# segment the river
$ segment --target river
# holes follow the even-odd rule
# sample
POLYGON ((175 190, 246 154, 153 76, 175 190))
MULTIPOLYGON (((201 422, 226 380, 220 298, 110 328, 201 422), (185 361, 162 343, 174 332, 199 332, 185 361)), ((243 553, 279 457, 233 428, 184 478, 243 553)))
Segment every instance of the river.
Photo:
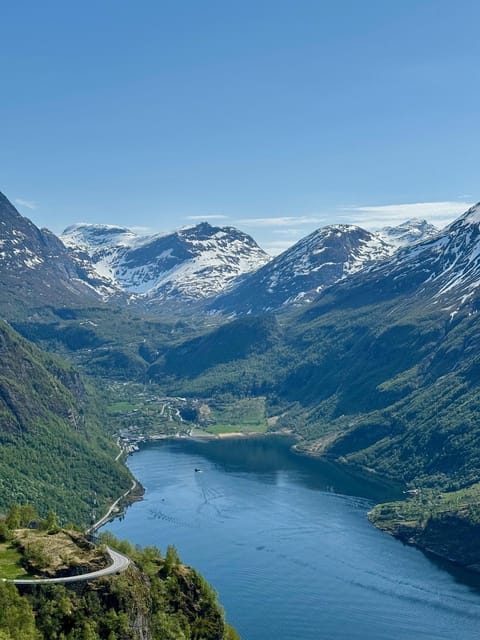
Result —
POLYGON ((480 639, 480 578, 391 538, 369 524, 366 515, 373 502, 395 497, 393 488, 355 478, 331 464, 298 456, 290 451, 289 442, 281 437, 200 442, 171 440, 147 445, 128 459, 130 468, 146 489, 144 500, 129 507, 124 517, 104 526, 118 537, 142 545, 156 545, 164 550, 169 543, 175 544, 183 561, 197 568, 218 591, 229 622, 237 628, 244 640, 401 640, 480 639))

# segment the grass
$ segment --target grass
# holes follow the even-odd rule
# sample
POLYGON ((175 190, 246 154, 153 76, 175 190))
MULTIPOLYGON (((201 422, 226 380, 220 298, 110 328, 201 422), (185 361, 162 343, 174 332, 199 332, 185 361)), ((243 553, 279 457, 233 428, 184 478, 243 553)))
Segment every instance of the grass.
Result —
POLYGON ((110 404, 107 409, 108 413, 113 414, 123 413, 131 411, 138 409, 138 405, 133 404, 127 401, 121 401, 110 404))
POLYGON ((30 577, 26 570, 20 564, 22 557, 21 553, 9 543, 0 543, 0 578, 11 579, 22 579, 30 577))
POLYGON ((240 433, 265 433, 266 429, 266 425, 242 425, 236 424, 232 425, 216 424, 208 427, 207 432, 213 434, 240 433))
POLYGON ((94 571, 106 565, 104 555, 100 549, 89 543, 84 539, 83 535, 73 531, 60 530, 53 534, 49 532, 23 529, 15 532, 16 538, 20 553, 26 555, 32 568, 40 574, 46 573, 53 576, 58 572, 73 569, 79 567, 84 567, 94 571))
POLYGON ((207 431, 212 434, 229 433, 264 433, 268 427, 265 410, 265 398, 245 398, 223 404, 218 404, 212 407, 210 417, 213 423, 208 426, 207 431))
POLYGON ((456 491, 444 492, 423 488, 419 490, 417 495, 407 500, 377 505, 369 515, 371 521, 378 526, 387 530, 391 531, 400 525, 414 527, 423 527, 431 519, 438 519, 445 515, 450 515, 468 519, 473 524, 480 524, 480 482, 468 488, 456 491))

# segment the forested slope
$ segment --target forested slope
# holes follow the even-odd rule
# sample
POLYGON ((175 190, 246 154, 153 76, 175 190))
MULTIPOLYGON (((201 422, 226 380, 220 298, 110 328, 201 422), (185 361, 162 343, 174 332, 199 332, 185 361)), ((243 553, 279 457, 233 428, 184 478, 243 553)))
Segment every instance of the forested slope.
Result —
POLYGON ((21 337, 4 322, 0 320, 0 354, 1 362, 0 387, 0 509, 14 502, 34 502, 44 513, 52 507, 62 519, 74 520, 78 525, 89 522, 94 509, 102 511, 131 485, 130 473, 120 464, 113 461, 117 451, 108 431, 102 429, 96 414, 95 395, 89 390, 76 370, 56 357, 45 353, 21 337))
POLYGON ((269 321, 262 317, 236 320, 199 340, 191 340, 174 347, 150 367, 150 375, 170 392, 203 395, 222 392, 241 396, 266 395, 270 413, 279 417, 276 427, 292 428, 301 439, 300 447, 307 451, 321 453, 410 483, 456 489, 474 482, 480 472, 480 427, 478 422, 480 371, 480 342, 478 253, 480 208, 475 206, 440 235, 399 252, 392 259, 329 288, 307 309, 269 321), (221 339, 224 346, 220 353, 215 347, 221 339), (247 321, 250 331, 243 331, 247 321))
MULTIPOLYGON (((0 639, 5 640, 240 640, 236 631, 226 623, 224 613, 213 590, 195 570, 182 564, 174 547, 168 547, 164 556, 156 546, 141 549, 126 542, 119 542, 106 533, 103 540, 129 555, 132 562, 124 573, 101 578, 68 587, 60 584, 25 586, 19 589, 12 583, 0 581, 0 639)), ((75 537, 78 545, 84 546, 89 544, 79 533, 63 532, 75 537)), ((44 550, 42 561, 46 572, 53 557, 44 550)), ((45 539, 59 536, 63 533, 50 531, 44 534, 45 539)), ((22 531, 18 531, 21 540, 22 531)))

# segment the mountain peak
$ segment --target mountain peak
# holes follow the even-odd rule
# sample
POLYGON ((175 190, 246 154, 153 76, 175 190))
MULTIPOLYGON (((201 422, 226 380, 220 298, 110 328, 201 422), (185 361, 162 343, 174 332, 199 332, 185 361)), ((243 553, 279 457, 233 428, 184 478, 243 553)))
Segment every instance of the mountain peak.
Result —
POLYGON ((188 225, 179 229, 179 231, 186 230, 195 230, 199 232, 199 233, 206 232, 210 232, 214 229, 219 227, 214 227, 212 224, 205 220, 206 221, 201 221, 195 224, 188 225))
POLYGON ((415 217, 409 219, 402 223, 396 226, 386 226, 378 231, 378 235, 385 241, 391 244, 396 248, 424 241, 432 237, 438 233, 438 229, 425 219, 415 217))
POLYGON ((0 297, 6 296, 8 306, 13 307, 12 297, 20 304, 56 303, 86 299, 98 299, 100 294, 94 291, 87 279, 60 240, 48 230, 40 229, 26 217, 22 216, 4 194, 0 194, 0 297))
POLYGON ((77 223, 66 228, 60 237, 65 245, 71 248, 77 249, 81 248, 86 250, 92 247, 101 247, 106 245, 110 246, 114 244, 118 246, 131 246, 139 237, 128 228, 114 225, 83 223, 77 223))
POLYGON ((469 224, 475 224, 480 223, 480 201, 470 208, 449 226, 449 228, 453 227, 456 224, 465 222, 469 224))
POLYGON ((159 233, 149 236, 138 236, 128 229, 109 225, 97 225, 79 224, 68 227, 62 236, 64 243, 77 253, 79 260, 86 254, 98 274, 109 279, 113 287, 150 304, 172 300, 182 302, 210 297, 224 290, 233 280, 260 267, 270 259, 250 236, 233 227, 216 227, 205 221, 185 227, 167 233, 159 233))
POLYGON ((388 260, 373 267, 364 277, 357 278, 344 290, 349 297, 361 299, 367 296, 393 297, 403 295, 414 296, 423 300, 424 304, 436 305, 441 302, 443 310, 450 310, 454 314, 463 306, 477 299, 480 279, 480 203, 473 206, 444 229, 435 233, 431 236, 400 249, 388 260))
POLYGON ((229 291, 218 297, 211 305, 214 310, 238 313, 258 313, 280 308, 287 304, 304 303, 312 299, 324 288, 378 260, 384 259, 394 251, 393 247, 377 235, 355 225, 341 224, 332 224, 318 229, 302 239, 254 273, 248 276, 229 291))
POLYGON ((62 235, 66 235, 70 234, 74 232, 82 231, 86 231, 102 233, 133 233, 130 229, 116 225, 103 224, 80 222, 69 226, 64 230, 62 235))

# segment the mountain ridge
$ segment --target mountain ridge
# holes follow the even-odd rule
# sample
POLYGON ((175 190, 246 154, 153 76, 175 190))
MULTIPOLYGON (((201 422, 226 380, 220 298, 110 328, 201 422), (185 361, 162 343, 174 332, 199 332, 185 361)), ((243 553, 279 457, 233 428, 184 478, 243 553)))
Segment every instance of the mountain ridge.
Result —
POLYGON ((276 257, 255 272, 248 275, 230 289, 217 297, 209 306, 210 310, 233 314, 246 313, 258 313, 274 311, 293 305, 303 305, 311 302, 326 288, 361 270, 366 269, 390 257, 402 246, 420 241, 425 238, 437 233, 437 229, 424 220, 414 219, 402 223, 399 227, 388 227, 387 231, 371 232, 356 225, 334 224, 319 228, 276 257), (390 236, 395 236, 395 242, 389 241, 390 236))
POLYGON ((15 315, 15 306, 31 307, 35 303, 46 305, 60 301, 70 304, 88 304, 102 299, 101 290, 105 283, 97 276, 91 277, 80 264, 76 263, 60 239, 47 229, 40 229, 27 218, 21 215, 7 198, 0 192, 0 305, 8 316, 15 315))
POLYGON ((215 227, 206 222, 148 236, 139 236, 124 226, 78 223, 67 228, 60 237, 87 273, 90 264, 91 271, 109 282, 111 296, 124 294, 133 302, 144 302, 152 310, 164 308, 167 303, 196 303, 197 311, 228 313, 257 313, 279 309, 285 305, 309 303, 321 290, 354 272, 389 256, 401 246, 419 241, 438 231, 423 219, 411 219, 396 227, 389 227, 377 232, 370 232, 355 225, 331 225, 317 229, 278 256, 271 258, 261 250, 251 237, 234 227, 215 227), (341 240, 334 243, 333 236, 341 236, 341 240))
POLYGON ((171 300, 194 301, 212 297, 229 286, 236 279, 266 263, 270 259, 250 236, 233 227, 215 227, 206 222, 169 232, 140 237, 124 227, 97 225, 75 225, 66 229, 60 238, 80 260, 88 255, 98 275, 109 278, 113 288, 124 292, 133 299, 144 299, 149 305, 161 303, 171 300))

